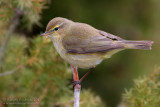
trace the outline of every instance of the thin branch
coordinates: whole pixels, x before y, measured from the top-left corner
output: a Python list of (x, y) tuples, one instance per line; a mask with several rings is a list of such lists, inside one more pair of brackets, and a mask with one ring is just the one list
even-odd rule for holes
[(17, 71), (18, 70), (12, 70), (2, 73), (0, 73), (0, 77), (3, 76), (9, 75)]
[[(80, 84), (76, 84), (74, 87), (74, 107), (79, 107), (80, 94), (81, 86)], [(78, 70), (77, 72), (77, 67), (72, 66), (73, 77), (74, 81), (79, 81)]]
[(0, 77), (3, 76), (9, 75), (19, 70), (20, 68), (21, 70), (24, 66), (25, 65), (21, 65), (16, 68), (12, 70), (6, 72), (0, 73)]
[(22, 11), (18, 9), (16, 9), (16, 13), (12, 20), (11, 21), (11, 22), (8, 29), (7, 29), (6, 33), (4, 37), (4, 39), (1, 45), (0, 50), (0, 69), (2, 67), (3, 59), (6, 47), (9, 41), (11, 36), (19, 22), (20, 16), (22, 15)]
[(76, 86), (75, 84), (74, 91), (74, 107), (79, 107), (80, 94), (81, 86), (82, 85), (77, 84)]
[(37, 104), (35, 101), (36, 105), (35, 103), (34, 107), (40, 107), (40, 104), (43, 99), (46, 95), (47, 94), (50, 83), (48, 83), (43, 90), (41, 95), (40, 96), (37, 100)]

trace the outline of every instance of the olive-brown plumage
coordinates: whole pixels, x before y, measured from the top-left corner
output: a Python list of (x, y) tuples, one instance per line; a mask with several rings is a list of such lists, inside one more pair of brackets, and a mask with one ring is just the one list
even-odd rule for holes
[(65, 18), (58, 17), (53, 19), (47, 24), (46, 31), (43, 35), (47, 36), (52, 40), (54, 45), (56, 49), (63, 59), (64, 59), (72, 65), (81, 68), (90, 68), (95, 66), (100, 63), (103, 59), (108, 58), (115, 53), (121, 50), (128, 49), (142, 49), (147, 50), (151, 49), (151, 44), (154, 42), (150, 41), (129, 41), (105, 32), (97, 29), (87, 24), (76, 22), (74, 22)]

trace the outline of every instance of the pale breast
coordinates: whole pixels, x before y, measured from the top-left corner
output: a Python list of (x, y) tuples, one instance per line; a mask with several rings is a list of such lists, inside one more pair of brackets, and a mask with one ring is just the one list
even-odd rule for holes
[(99, 64), (101, 63), (102, 59), (100, 59), (100, 57), (95, 56), (97, 55), (89, 54), (76, 54), (78, 55), (74, 54), (69, 54), (67, 58), (66, 59), (71, 65), (78, 66), (80, 68), (90, 68), (94, 67)]
[(100, 63), (101, 63), (102, 59), (100, 55), (94, 54), (73, 54), (67, 53), (65, 49), (63, 47), (60, 41), (58, 42), (54, 42), (54, 45), (56, 49), (62, 58), (68, 62), (70, 64), (74, 66), (76, 66), (80, 68), (90, 68), (95, 66)]

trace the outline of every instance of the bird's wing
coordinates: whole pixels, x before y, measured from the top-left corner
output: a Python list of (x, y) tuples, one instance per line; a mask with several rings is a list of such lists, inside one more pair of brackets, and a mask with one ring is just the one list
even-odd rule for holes
[(107, 38), (114, 40), (121, 41), (125, 40), (119, 37), (106, 32), (99, 30), (98, 31), (99, 33)]
[(124, 40), (116, 36), (109, 34), (105, 32), (101, 31), (98, 30), (98, 35), (90, 36), (88, 37), (90, 38), (86, 38), (82, 40), (80, 37), (74, 35), (71, 37), (67, 38), (67, 37), (63, 39), (63, 43), (62, 41), (64, 47), (67, 51), (69, 53), (87, 54), (90, 53), (101, 53), (110, 51), (110, 50), (123, 48), (124, 46), (118, 42), (115, 41), (117, 41)]

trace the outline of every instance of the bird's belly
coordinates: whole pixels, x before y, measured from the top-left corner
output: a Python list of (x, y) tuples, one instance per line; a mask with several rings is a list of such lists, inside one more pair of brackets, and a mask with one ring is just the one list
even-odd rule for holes
[(68, 54), (66, 58), (63, 59), (66, 59), (71, 65), (76, 66), (80, 68), (90, 68), (95, 66), (99, 64), (100, 62), (101, 64), (102, 59), (96, 55), (94, 54)]
[(56, 49), (62, 58), (68, 62), (70, 64), (74, 66), (76, 66), (80, 68), (90, 68), (95, 66), (100, 63), (101, 63), (102, 59), (100, 55), (96, 54), (73, 54), (67, 53), (65, 49), (61, 47), (64, 47), (59, 43), (54, 43), (54, 45)]

